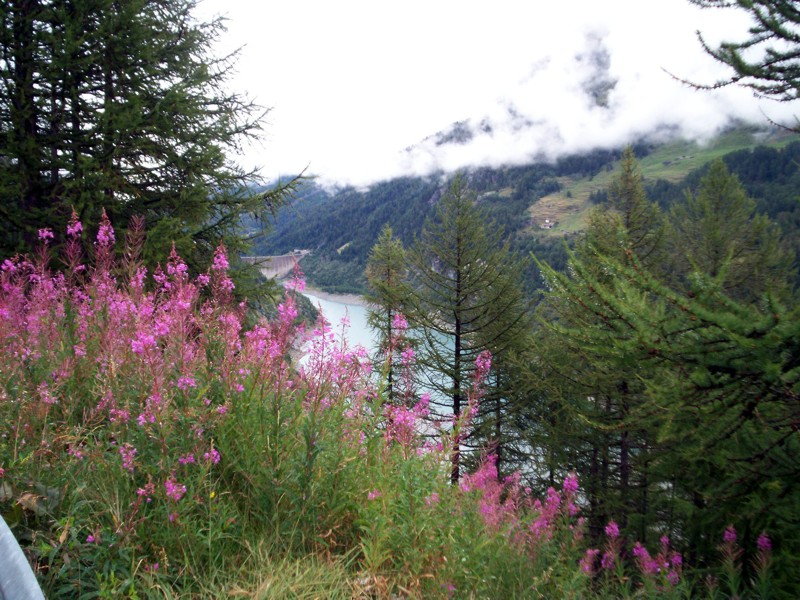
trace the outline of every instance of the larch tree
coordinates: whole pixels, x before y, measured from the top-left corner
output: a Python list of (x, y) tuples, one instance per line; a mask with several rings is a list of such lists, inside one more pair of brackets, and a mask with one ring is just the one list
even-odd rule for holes
[(691, 84), (695, 87), (711, 89), (731, 85), (740, 85), (750, 88), (759, 95), (781, 101), (791, 101), (800, 98), (800, 57), (797, 52), (800, 41), (800, 9), (795, 0), (688, 0), (693, 4), (706, 8), (740, 9), (750, 14), (753, 22), (746, 38), (740, 41), (725, 41), (715, 48), (707, 43), (699, 31), (698, 36), (705, 51), (716, 60), (730, 68), (734, 72), (731, 76), (709, 85)]
[(394, 389), (398, 366), (399, 350), (395, 345), (398, 338), (404, 334), (402, 324), (405, 320), (408, 309), (408, 291), (406, 256), (406, 252), (401, 241), (394, 236), (390, 226), (385, 225), (369, 255), (366, 270), (368, 290), (365, 297), (369, 304), (367, 315), (369, 326), (378, 333), (378, 344), (376, 352), (376, 361), (379, 372), (385, 373), (388, 402), (394, 402)]
[(687, 286), (686, 277), (694, 272), (701, 272), (719, 280), (723, 292), (732, 298), (746, 302), (756, 302), (768, 290), (774, 293), (787, 291), (792, 273), (792, 255), (782, 247), (780, 229), (765, 216), (756, 214), (756, 202), (749, 197), (736, 176), (730, 173), (722, 159), (712, 163), (707, 174), (701, 181), (697, 193), (687, 193), (686, 201), (675, 205), (670, 213), (672, 257), (676, 263), (677, 274), (682, 276)]
[[(528, 309), (521, 293), (521, 261), (510, 252), (508, 243), (502, 241), (502, 232), (493, 226), (476, 204), (475, 195), (468, 189), (463, 175), (456, 175), (441, 198), (434, 217), (427, 222), (420, 237), (407, 254), (411, 287), (411, 318), (412, 335), (416, 336), (422, 388), (433, 390), (431, 405), (439, 415), (459, 419), (467, 405), (476, 359), (484, 350), (499, 355), (506, 351), (525, 327)], [(458, 482), (461, 468), (461, 439), (456, 435), (452, 455), (451, 481)]]
[[(562, 383), (553, 391), (551, 382), (538, 381), (535, 386), (539, 400), (549, 406), (557, 404), (560, 424), (569, 427), (573, 447), (572, 458), (583, 470), (590, 506), (589, 525), (593, 534), (599, 534), (610, 516), (614, 515), (623, 529), (643, 540), (647, 540), (648, 491), (653, 485), (649, 475), (652, 446), (648, 430), (636, 418), (637, 410), (643, 405), (645, 391), (641, 381), (642, 365), (614, 353), (614, 346), (608, 342), (618, 330), (621, 314), (609, 315), (604, 309), (604, 302), (595, 292), (598, 282), (608, 282), (615, 276), (606, 263), (608, 258), (624, 261), (629, 258), (662, 273), (665, 255), (665, 230), (663, 216), (655, 204), (648, 200), (637, 160), (630, 147), (622, 154), (619, 169), (608, 188), (609, 203), (592, 211), (585, 235), (571, 254), (567, 272), (560, 273), (544, 264), (540, 265), (548, 286), (543, 304), (539, 307), (543, 328), (533, 350), (542, 354), (527, 358), (533, 369), (551, 373)], [(592, 332), (603, 332), (606, 354), (596, 354), (588, 351)], [(562, 455), (562, 449), (545, 449), (544, 455)], [(535, 429), (548, 432), (547, 423), (538, 423)], [(526, 378), (532, 382), (537, 382), (535, 371)], [(539, 415), (549, 411), (539, 408)]]

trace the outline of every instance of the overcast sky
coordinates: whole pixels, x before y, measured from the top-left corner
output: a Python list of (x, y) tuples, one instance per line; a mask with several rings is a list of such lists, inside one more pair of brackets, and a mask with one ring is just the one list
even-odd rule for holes
[[(695, 32), (700, 29), (709, 43), (745, 38), (750, 20), (739, 10), (701, 10), (684, 0), (575, 0), (559, 2), (536, 0), (453, 1), (448, 0), (202, 0), (198, 17), (226, 16), (228, 29), (218, 51), (244, 46), (231, 86), (270, 108), (264, 141), (238, 158), (244, 166), (260, 166), (267, 178), (299, 172), (306, 167), (324, 180), (361, 185), (393, 176), (480, 164), (496, 165), (528, 162), (535, 156), (552, 158), (571, 151), (620, 145), (653, 131), (676, 132), (701, 140), (715, 134), (733, 118), (760, 123), (789, 118), (798, 107), (755, 99), (748, 90), (733, 88), (712, 92), (694, 91), (669, 76), (665, 70), (692, 81), (713, 82), (726, 73), (700, 48)], [(431, 136), (463, 120), (477, 132), (469, 144), (437, 146)], [(612, 85), (605, 106), (598, 106), (595, 93)]]

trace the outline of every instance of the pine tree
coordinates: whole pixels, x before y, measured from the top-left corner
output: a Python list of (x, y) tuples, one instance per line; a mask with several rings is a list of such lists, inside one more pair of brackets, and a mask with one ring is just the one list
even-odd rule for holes
[(43, 225), (62, 232), (74, 207), (83, 223), (97, 222), (103, 208), (121, 233), (134, 216), (143, 216), (148, 233), (143, 255), (151, 265), (166, 258), (173, 244), (194, 270), (205, 270), (221, 240), (235, 257), (243, 243), (239, 221), (245, 213), (265, 220), (287, 191), (282, 186), (264, 194), (253, 191), (258, 174), (244, 171), (229, 158), (246, 141), (258, 135), (263, 110), (244, 97), (224, 90), (235, 56), (213, 58), (212, 45), (223, 30), (222, 20), (199, 24), (193, 16), (196, 0), (2, 0), (0, 7), (0, 112), (2, 119), (0, 178), (0, 254), (4, 256), (29, 249)]
[[(418, 342), (420, 371), (425, 379), (421, 386), (435, 391), (431, 404), (441, 415), (449, 413), (457, 420), (465, 409), (476, 358), (486, 349), (498, 356), (508, 350), (525, 326), (528, 307), (522, 299), (520, 276), (523, 270), (520, 260), (511, 254), (507, 243), (502, 243), (502, 232), (495, 228), (475, 204), (475, 195), (468, 190), (463, 175), (458, 175), (453, 180), (440, 201), (434, 218), (429, 220), (408, 256), (411, 283), (412, 323)], [(460, 443), (457, 439), (453, 450), (451, 480), (457, 483), (461, 468)]]

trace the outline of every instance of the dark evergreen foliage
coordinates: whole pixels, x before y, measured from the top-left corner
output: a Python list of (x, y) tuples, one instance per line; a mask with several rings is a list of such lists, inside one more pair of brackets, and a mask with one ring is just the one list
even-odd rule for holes
[(229, 157), (258, 133), (263, 110), (243, 96), (225, 90), (235, 56), (214, 58), (211, 46), (223, 30), (222, 20), (202, 24), (194, 19), (196, 0), (3, 0), (0, 9), (0, 256), (30, 249), (44, 223), (61, 236), (73, 208), (84, 223), (97, 223), (104, 208), (118, 232), (124, 232), (132, 217), (143, 216), (147, 236), (142, 254), (150, 265), (166, 259), (173, 245), (194, 271), (206, 269), (218, 244), (224, 241), (233, 257), (243, 247), (239, 223), (245, 213), (263, 220), (284, 199), (284, 187), (258, 194), (253, 189), (257, 174), (242, 170)]
[(748, 32), (748, 37), (740, 41), (725, 41), (715, 48), (708, 45), (699, 32), (698, 36), (705, 51), (712, 57), (732, 70), (734, 75), (709, 85), (693, 84), (697, 87), (709, 89), (735, 84), (750, 88), (759, 95), (781, 101), (791, 101), (800, 98), (800, 58), (798, 54), (800, 18), (800, 11), (795, 0), (690, 0), (690, 2), (705, 8), (736, 8), (748, 12), (753, 22)]
[[(512, 253), (502, 234), (475, 202), (474, 192), (467, 188), (465, 179), (457, 174), (437, 206), (435, 215), (427, 222), (420, 237), (408, 252), (409, 288), (408, 296), (410, 335), (418, 351), (417, 361), (421, 387), (432, 391), (431, 406), (437, 414), (458, 418), (467, 409), (476, 359), (487, 350), (494, 360), (489, 395), (475, 406), (472, 434), (475, 441), (490, 442), (501, 456), (508, 440), (503, 434), (511, 410), (503, 365), (505, 356), (518, 346), (528, 328), (529, 303), (525, 299), (520, 278), (524, 261)], [(452, 460), (452, 481), (457, 483), (461, 470), (461, 442), (468, 440), (455, 436)]]

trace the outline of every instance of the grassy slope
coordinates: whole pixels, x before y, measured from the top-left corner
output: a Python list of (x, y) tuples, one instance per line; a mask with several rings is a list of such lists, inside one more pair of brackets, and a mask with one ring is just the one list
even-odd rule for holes
[[(797, 135), (784, 132), (773, 133), (766, 137), (760, 136), (752, 129), (739, 128), (724, 134), (704, 145), (686, 141), (676, 141), (658, 147), (640, 161), (643, 177), (650, 180), (662, 179), (672, 182), (680, 181), (693, 170), (728, 153), (761, 145), (782, 147), (798, 139)], [(560, 191), (541, 198), (528, 209), (533, 224), (530, 230), (545, 235), (561, 235), (581, 230), (585, 227), (585, 216), (591, 205), (589, 198), (592, 193), (606, 188), (614, 175), (617, 169), (605, 170), (590, 178), (575, 179), (568, 177), (558, 178), (563, 187)], [(556, 226), (549, 230), (538, 229), (545, 219), (558, 222)]]

